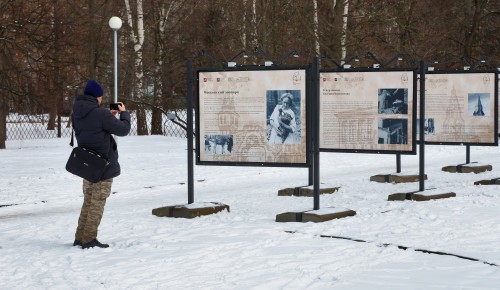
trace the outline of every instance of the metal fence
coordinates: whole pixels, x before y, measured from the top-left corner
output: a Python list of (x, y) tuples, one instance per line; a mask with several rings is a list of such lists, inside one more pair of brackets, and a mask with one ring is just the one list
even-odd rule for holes
[[(48, 130), (49, 114), (33, 114), (27, 115), (10, 113), (7, 117), (7, 140), (20, 140), (39, 139), (62, 138), (71, 138), (71, 125), (69, 122), (69, 117), (61, 117), (59, 122), (56, 118), (56, 126), (54, 130)], [(186, 138), (186, 130), (181, 126), (187, 118), (187, 112), (183, 110), (173, 112), (169, 112), (168, 116), (162, 114), (162, 131), (164, 136), (168, 136)], [(129, 135), (137, 135), (137, 121), (135, 112), (131, 110), (131, 131)], [(148, 126), (148, 132), (151, 133), (151, 127), (152, 111), (148, 110), (146, 112), (146, 119)], [(171, 120), (175, 113), (177, 119)]]

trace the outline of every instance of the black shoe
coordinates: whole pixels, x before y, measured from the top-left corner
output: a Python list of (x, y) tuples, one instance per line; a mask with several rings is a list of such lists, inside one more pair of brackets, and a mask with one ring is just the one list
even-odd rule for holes
[(93, 239), (93, 240), (87, 243), (82, 244), (82, 249), (93, 248), (91, 247), (96, 247), (96, 246), (100, 248), (108, 248), (109, 246), (108, 244), (104, 244), (99, 242), (97, 239)]
[(73, 242), (73, 246), (82, 246), (82, 242), (79, 240), (75, 239), (74, 244)]

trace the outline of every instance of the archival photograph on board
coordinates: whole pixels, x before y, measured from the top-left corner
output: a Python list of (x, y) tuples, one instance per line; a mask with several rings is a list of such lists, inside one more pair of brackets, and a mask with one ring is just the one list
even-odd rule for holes
[(378, 110), (379, 114), (408, 114), (408, 89), (404, 88), (382, 88), (378, 90)]
[(306, 166), (310, 158), (307, 153), (306, 106), (306, 88), (307, 78), (305, 69), (285, 69), (281, 70), (208, 71), (198, 71), (198, 107), (196, 119), (197, 135), (197, 164), (215, 164), (240, 165), (250, 163), (257, 163), (261, 166), (274, 166), (275, 164), (300, 167)]
[[(435, 134), (435, 126), (434, 119), (432, 118), (426, 118), (424, 122), (424, 134), (427, 135), (431, 135)], [(416, 134), (420, 134), (420, 119), (417, 119), (416, 128)]]
[(478, 116), (480, 117), (489, 116), (490, 110), (489, 102), (490, 96), (488, 93), (469, 93), (468, 96), (468, 112), (470, 116)]
[(380, 119), (378, 125), (378, 144), (408, 144), (408, 119)]
[(233, 145), (233, 135), (204, 135), (205, 149), (206, 154), (211, 155), (223, 155), (232, 153)]
[(269, 90), (266, 95), (267, 103), (267, 138), (268, 144), (276, 145), (277, 144), (300, 144), (301, 140), (300, 111), (300, 90)]

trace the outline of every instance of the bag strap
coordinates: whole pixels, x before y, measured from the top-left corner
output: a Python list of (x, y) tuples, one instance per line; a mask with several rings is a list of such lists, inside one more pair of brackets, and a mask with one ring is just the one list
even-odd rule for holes
[(69, 144), (72, 147), (74, 147), (74, 125), (73, 114), (71, 115), (72, 129), (71, 136), (71, 140)]
[[(74, 147), (74, 116), (72, 112), (71, 117), (72, 131), (71, 136), (71, 140), (69, 144), (72, 147)], [(95, 109), (97, 108), (93, 108), (91, 111)]]
[[(71, 139), (69, 145), (72, 147), (74, 147), (74, 124), (73, 113), (71, 116), (72, 126)], [(117, 144), (116, 143), (114, 139), (110, 133), (110, 149), (112, 145), (111, 143)], [(109, 153), (109, 150), (108, 151)]]

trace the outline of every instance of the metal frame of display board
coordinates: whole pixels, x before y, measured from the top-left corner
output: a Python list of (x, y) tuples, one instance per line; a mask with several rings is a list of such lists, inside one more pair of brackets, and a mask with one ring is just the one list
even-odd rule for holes
[[(411, 87), (413, 91), (412, 96), (412, 111), (407, 113), (411, 114), (412, 123), (407, 125), (410, 126), (411, 124), (412, 132), (412, 138), (411, 150), (394, 150), (360, 149), (323, 148), (319, 148), (321, 152), (333, 152), (356, 153), (363, 153), (386, 154), (395, 154), (416, 155), (416, 132), (417, 110), (417, 82), (418, 72), (417, 68), (390, 68), (384, 69), (362, 68), (352, 68), (348, 69), (324, 69), (320, 70), (320, 74), (323, 73), (348, 73), (365, 72), (369, 73), (386, 72), (410, 72), (413, 74), (413, 78), (408, 80), (413, 82)], [(321, 91), (321, 85), (320, 88)]]
[[(453, 142), (445, 141), (429, 141), (429, 137), (424, 139), (425, 144), (432, 145), (458, 145), (462, 146), (466, 144), (468, 152), (470, 150), (469, 146), (498, 146), (498, 139), (499, 135), (498, 128), (498, 81), (496, 81), (498, 78), (498, 71), (489, 70), (487, 71), (454, 70), (437, 70), (433, 71), (427, 71), (426, 74), (427, 76), (440, 74), (444, 75), (453, 74), (494, 74), (495, 78), (489, 81), (494, 82), (494, 95), (492, 96), (494, 99), (494, 107), (493, 111), (494, 117), (493, 123), (494, 129), (493, 136), (493, 142), (468, 142), (465, 140)], [(428, 103), (429, 99), (425, 95), (429, 92), (429, 84), (427, 84), (427, 88), (424, 93), (424, 97)], [(426, 109), (425, 117), (429, 116), (428, 111)], [(420, 139), (416, 141), (420, 144)], [(425, 82), (428, 82), (427, 78)]]
[[(251, 166), (274, 167), (311, 167), (312, 162), (311, 145), (312, 134), (311, 113), (312, 106), (310, 94), (312, 83), (312, 77), (310, 71), (311, 67), (310, 66), (274, 66), (270, 67), (256, 66), (245, 66), (218, 68), (200, 68), (196, 70), (196, 111), (195, 109), (196, 117), (196, 165), (236, 166)], [(266, 161), (262, 162), (230, 160), (222, 158), (219, 160), (201, 160), (201, 151), (205, 144), (205, 140), (201, 140), (206, 136), (201, 136), (201, 132), (200, 93), (200, 74), (205, 73), (221, 73), (229, 78), (232, 71), (238, 73), (251, 72), (266, 72), (291, 71), (296, 70), (303, 71), (305, 75), (305, 87), (302, 98), (304, 99), (305, 111), (304, 109), (305, 116), (301, 116), (300, 120), (305, 123), (305, 161), (300, 163), (292, 162), (272, 162)], [(284, 87), (274, 87), (269, 89), (271, 91), (286, 91), (291, 89)], [(279, 144), (271, 146), (293, 146), (295, 145)], [(266, 98), (265, 112), (267, 116), (267, 100)], [(267, 131), (262, 133), (267, 135)], [(310, 181), (312, 176), (309, 176)]]

